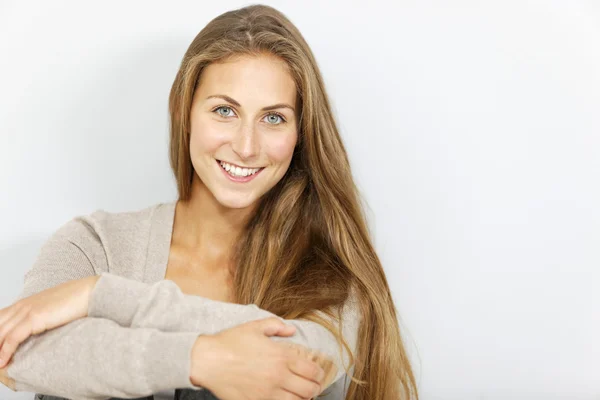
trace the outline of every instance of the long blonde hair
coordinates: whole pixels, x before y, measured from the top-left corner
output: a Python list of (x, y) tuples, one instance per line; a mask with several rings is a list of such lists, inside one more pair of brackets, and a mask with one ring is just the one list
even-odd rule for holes
[(298, 140), (289, 169), (281, 180), (259, 200), (258, 207), (239, 239), (234, 254), (234, 294), (239, 304), (253, 303), (284, 318), (311, 320), (325, 325), (349, 351), (348, 346), (339, 329), (316, 315), (317, 310), (333, 316), (332, 309), (342, 306), (355, 288), (362, 318), (356, 352), (351, 358), (355, 370), (345, 399), (360, 400), (388, 400), (418, 398), (417, 387), (411, 366), (402, 341), (397, 313), (383, 268), (373, 246), (364, 213), (360, 205), (360, 194), (353, 180), (347, 153), (335, 123), (321, 74), (312, 52), (302, 35), (286, 16), (274, 8), (263, 5), (252, 5), (222, 14), (211, 21), (200, 31), (187, 50), (172, 86), (169, 99), (170, 124), (170, 163), (175, 176), (180, 200), (189, 200), (194, 173), (189, 152), (189, 118), (193, 96), (203, 68), (210, 64), (241, 55), (272, 54), (285, 61), (296, 84), (298, 96)]

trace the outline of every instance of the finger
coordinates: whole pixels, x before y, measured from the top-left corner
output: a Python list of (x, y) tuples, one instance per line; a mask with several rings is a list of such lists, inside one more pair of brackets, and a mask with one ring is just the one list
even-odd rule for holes
[(0, 351), (0, 359), (8, 362), (21, 343), (22, 343), (33, 334), (32, 324), (29, 318), (26, 315), (13, 329), (5, 338), (4, 342)]
[(4, 309), (0, 310), (0, 327), (20, 310), (17, 307), (13, 305)]
[[(267, 336), (273, 336), (281, 334), (291, 334), (292, 330), (287, 328), (286, 324), (274, 317), (270, 317), (256, 322), (256, 326), (260, 332)], [(293, 327), (295, 332), (295, 327), (291, 326)]]
[(313, 351), (312, 359), (323, 369), (324, 373), (324, 377), (319, 382), (323, 388), (328, 387), (333, 381), (338, 369), (332, 359), (327, 355), (321, 352)]
[(305, 400), (308, 398), (303, 398), (291, 392), (284, 389), (282, 389), (280, 393), (275, 397), (274, 398), (278, 400)]
[(282, 346), (283, 344), (289, 352), (289, 354), (292, 358), (293, 356), (300, 357), (305, 359), (312, 360), (312, 356), (311, 349), (303, 345), (297, 343), (291, 342), (281, 342)]
[(0, 338), (0, 368), (4, 367), (8, 362), (14, 351), (18, 345), (12, 342), (16, 340), (16, 337), (13, 337), (13, 330), (20, 324), (27, 321), (28, 310), (21, 310), (9, 321), (1, 327)]
[(3, 324), (0, 325), (0, 348), (2, 345), (3, 341), (6, 336), (14, 327), (20, 320), (26, 316), (29, 311), (23, 308), (19, 308), (21, 309), (17, 309), (10, 319), (6, 320)]
[(296, 358), (288, 362), (288, 368), (292, 373), (305, 379), (310, 380), (317, 384), (319, 384), (325, 375), (325, 371), (316, 363), (312, 361), (300, 358)]
[(306, 398), (303, 398), (291, 392), (284, 389), (280, 389), (274, 393), (274, 395), (273, 399), (282, 400), (306, 400)]
[(289, 325), (285, 324), (283, 328), (280, 329), (277, 333), (278, 336), (292, 336), (296, 331), (296, 327), (292, 325)]
[(295, 355), (299, 356), (302, 358), (316, 362), (324, 371), (324, 377), (319, 382), (323, 388), (328, 387), (332, 382), (336, 374), (338, 369), (331, 358), (325, 353), (291, 342), (286, 344)]
[(281, 388), (297, 396), (301, 399), (307, 399), (318, 396), (321, 392), (321, 386), (316, 382), (306, 379), (299, 375), (292, 374), (288, 374)]

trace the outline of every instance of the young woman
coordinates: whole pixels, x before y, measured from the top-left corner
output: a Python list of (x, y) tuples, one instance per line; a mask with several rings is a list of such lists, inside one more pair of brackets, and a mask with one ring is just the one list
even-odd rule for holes
[(16, 303), (0, 311), (0, 361), (6, 383), (17, 389), (80, 399), (145, 397), (178, 388), (175, 394), (178, 399), (301, 399), (312, 398), (368, 400), (418, 398), (416, 384), (400, 335), (397, 315), (385, 274), (371, 241), (345, 151), (315, 58), (300, 32), (283, 14), (268, 6), (253, 5), (219, 15), (196, 36), (185, 54), (170, 93), (170, 163), (177, 182), (178, 199), (133, 212), (109, 213), (101, 210), (71, 220), (53, 234), (26, 275), (24, 289)]

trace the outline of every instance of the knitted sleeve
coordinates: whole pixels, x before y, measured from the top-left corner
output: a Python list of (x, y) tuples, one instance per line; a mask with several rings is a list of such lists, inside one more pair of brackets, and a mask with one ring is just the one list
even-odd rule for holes
[[(124, 327), (108, 319), (86, 317), (37, 335), (31, 336), (18, 347), (6, 369), (6, 374), (14, 381), (13, 390), (35, 392), (69, 398), (91, 400), (115, 397), (124, 398), (143, 397), (165, 389), (182, 388), (201, 389), (190, 382), (190, 373), (192, 348), (200, 331), (164, 332), (154, 328), (136, 328)], [(18, 298), (24, 298), (67, 281), (98, 274), (88, 255), (68, 239), (73, 232), (81, 232), (78, 222), (72, 221), (53, 234), (43, 245), (33, 265), (25, 275), (23, 289)]]
[[(204, 334), (212, 334), (249, 321), (272, 317), (278, 318), (285, 323), (296, 327), (296, 333), (290, 337), (270, 337), (275, 341), (293, 342), (329, 355), (333, 360), (337, 370), (328, 384), (335, 382), (345, 374), (345, 367), (350, 361), (347, 352), (343, 350), (334, 335), (326, 328), (315, 322), (296, 319), (284, 319), (253, 304), (243, 305), (213, 300), (199, 296), (183, 294), (179, 287), (172, 281), (164, 280), (151, 284), (144, 283), (108, 273), (102, 273), (91, 294), (88, 315), (92, 317), (108, 318), (125, 327), (158, 329), (167, 332), (200, 332)], [(352, 295), (342, 309), (342, 334), (354, 354), (356, 346), (360, 317), (355, 299)], [(331, 320), (325, 313), (319, 314), (326, 319)]]

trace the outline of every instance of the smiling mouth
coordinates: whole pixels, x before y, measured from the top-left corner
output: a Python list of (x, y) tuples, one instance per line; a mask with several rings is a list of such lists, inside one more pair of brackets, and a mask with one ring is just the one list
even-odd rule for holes
[(246, 167), (242, 167), (219, 160), (215, 159), (219, 165), (220, 168), (230, 176), (232, 177), (241, 179), (253, 177), (264, 169), (266, 167), (250, 168)]

